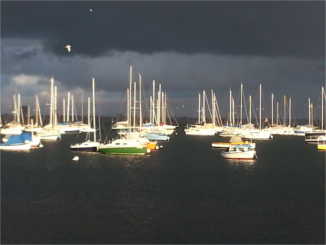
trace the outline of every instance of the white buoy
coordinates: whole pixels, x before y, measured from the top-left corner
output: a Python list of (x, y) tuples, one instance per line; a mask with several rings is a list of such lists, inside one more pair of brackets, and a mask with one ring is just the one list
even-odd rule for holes
[(79, 161), (79, 156), (74, 156), (72, 160), (75, 161)]

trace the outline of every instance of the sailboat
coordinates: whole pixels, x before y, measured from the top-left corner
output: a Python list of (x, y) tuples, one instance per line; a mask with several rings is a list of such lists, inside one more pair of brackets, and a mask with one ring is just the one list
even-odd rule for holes
[[(321, 125), (320, 129), (314, 129), (313, 131), (305, 133), (305, 142), (308, 143), (315, 143), (319, 144), (319, 148), (320, 148), (324, 147), (321, 145), (326, 144), (326, 130), (324, 130), (324, 97), (325, 99), (324, 87), (322, 87), (321, 112)], [(313, 105), (314, 104), (310, 103), (310, 97), (309, 100), (309, 125), (313, 127)]]
[(43, 123), (41, 113), (38, 96), (36, 94), (35, 99), (35, 123), (33, 119), (31, 119), (31, 124), (30, 122), (29, 126), (25, 127), (24, 131), (30, 132), (34, 132), (39, 133), (43, 130), (42, 125), (43, 127)]
[(24, 128), (22, 124), (21, 123), (22, 116), (21, 103), (21, 98), (20, 94), (14, 95), (13, 96), (13, 104), (14, 108), (12, 112), (14, 116), (14, 120), (4, 125), (0, 130), (0, 134), (5, 135), (20, 135), (22, 132)]
[(40, 138), (34, 133), (28, 132), (24, 132), (19, 135), (11, 135), (7, 138), (3, 139), (5, 143), (0, 143), (0, 149), (3, 150), (28, 150), (32, 148), (36, 148), (40, 146), (41, 145)]
[[(120, 137), (121, 138), (115, 139), (107, 144), (100, 144), (99, 151), (105, 154), (145, 154), (150, 152), (153, 147), (152, 144), (149, 148), (150, 141), (145, 137), (145, 133), (143, 131), (142, 113), (141, 98), (141, 76), (139, 73), (139, 127), (136, 126), (136, 116), (137, 102), (136, 98), (137, 92), (137, 84), (135, 81), (132, 85), (132, 66), (130, 66), (130, 87), (127, 91), (127, 112), (128, 130), (119, 133)], [(130, 130), (133, 129), (133, 131)]]
[(273, 137), (270, 132), (263, 130), (262, 129), (262, 123), (261, 119), (262, 109), (262, 101), (261, 97), (262, 91), (262, 86), (260, 83), (259, 90), (259, 129), (256, 129), (246, 130), (241, 133), (241, 137), (248, 140), (269, 140), (273, 138)]
[[(140, 114), (140, 129), (141, 135), (151, 140), (158, 141), (167, 141), (170, 139), (170, 135), (174, 132), (175, 126), (167, 124), (168, 109), (167, 108), (167, 94), (162, 88), (161, 82), (159, 83), (157, 95), (155, 88), (155, 80), (153, 80), (153, 94), (150, 98), (150, 122), (143, 124), (141, 117), (141, 113)], [(141, 97), (140, 98), (140, 112), (141, 112)]]
[[(202, 94), (202, 96), (200, 92), (198, 95), (198, 124), (192, 125), (186, 129), (185, 130), (186, 135), (199, 136), (213, 136), (217, 133), (222, 131), (222, 127), (217, 127), (216, 124), (216, 109), (216, 97), (213, 90), (211, 94), (212, 98), (212, 114), (209, 107), (205, 89), (204, 91), (203, 89)], [(206, 118), (206, 103), (209, 111), (211, 114), (212, 123), (207, 123)]]
[(44, 126), (42, 131), (38, 132), (39, 137), (43, 140), (47, 140), (51, 141), (60, 139), (61, 137), (60, 131), (58, 130), (56, 126), (57, 126), (57, 88), (54, 84), (54, 78), (51, 78), (50, 81), (50, 121), (48, 125)]
[(96, 141), (96, 129), (95, 110), (95, 78), (93, 78), (92, 81), (92, 87), (93, 111), (93, 141), (92, 141), (89, 139), (84, 142), (75, 144), (70, 146), (70, 149), (74, 151), (80, 151), (95, 152), (97, 151), (100, 144), (100, 143)]
[(130, 133), (123, 135), (119, 138), (112, 141), (107, 144), (101, 144), (99, 147), (99, 152), (101, 152), (105, 154), (115, 155), (116, 154), (120, 155), (121, 154), (128, 155), (130, 154), (143, 155), (147, 153), (150, 153), (152, 148), (157, 146), (153, 146), (153, 143), (148, 140), (147, 138), (143, 137), (140, 136), (139, 132), (130, 132)]

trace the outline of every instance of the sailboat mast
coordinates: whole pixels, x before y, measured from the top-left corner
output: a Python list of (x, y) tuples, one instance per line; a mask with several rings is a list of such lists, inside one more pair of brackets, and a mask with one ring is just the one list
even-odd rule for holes
[(53, 102), (53, 93), (54, 95), (53, 90), (54, 80), (52, 77), (50, 81), (51, 82), (51, 86), (50, 91), (51, 95), (50, 96), (50, 102), (51, 100), (50, 105), (50, 125), (53, 127), (54, 126), (53, 121), (53, 105), (54, 107)]
[(162, 110), (161, 108), (162, 114), (161, 112), (162, 116), (161, 121), (164, 125), (165, 117), (165, 93), (166, 92), (162, 91), (161, 96), (161, 106)]
[(311, 125), (311, 107), (310, 96), (308, 99), (308, 123), (310, 127)]
[(165, 90), (164, 97), (164, 126), (166, 124), (167, 120), (167, 94)]
[(234, 97), (232, 97), (232, 125), (235, 125), (235, 108)]
[(198, 93), (198, 124), (201, 124), (201, 93)]
[(134, 91), (133, 106), (133, 126), (135, 129), (136, 125), (136, 88), (137, 86), (135, 81), (134, 84)]
[(252, 97), (250, 94), (249, 99), (249, 124), (251, 124), (252, 120)]
[(40, 105), (38, 97), (37, 96), (38, 108), (39, 112), (39, 116), (40, 126), (43, 126), (43, 124), (41, 112)]
[(151, 95), (149, 100), (150, 104), (150, 111), (149, 109), (150, 113), (150, 123), (152, 123), (153, 119), (153, 118), (152, 114), (153, 116), (152, 108), (152, 102), (153, 104), (152, 100), (152, 96)]
[(57, 124), (57, 120), (58, 122), (57, 117), (57, 86), (54, 86), (54, 118), (53, 116), (54, 120), (54, 125), (56, 126)]
[(142, 77), (140, 73), (139, 74), (139, 118), (140, 116), (139, 121), (139, 126), (141, 130), (142, 126), (142, 100), (141, 96), (142, 96), (141, 92), (142, 84)]
[(314, 114), (313, 107), (313, 103), (311, 103), (311, 124), (312, 128), (314, 124)]
[(72, 93), (71, 98), (71, 121), (74, 122), (75, 121), (74, 114), (74, 96)]
[(96, 142), (96, 121), (95, 114), (96, 116), (95, 107), (95, 78), (92, 78), (92, 87), (93, 103), (93, 118), (94, 134), (94, 142)]
[(129, 126), (133, 125), (131, 124), (132, 120), (131, 122), (131, 117), (132, 113), (131, 113), (132, 97), (132, 74), (133, 68), (131, 64), (129, 67), (129, 94), (130, 92), (129, 97), (129, 109), (128, 124)]
[(286, 123), (286, 97), (284, 94), (284, 102), (283, 100), (284, 104), (283, 107), (284, 105), (283, 118), (283, 124), (285, 127)]
[(211, 92), (211, 100), (212, 114), (212, 124), (215, 125), (215, 108), (214, 97), (214, 93), (212, 89)]
[(241, 82), (240, 93), (240, 125), (242, 125), (243, 108), (243, 96), (242, 98), (243, 94), (243, 85)]
[(28, 104), (27, 109), (27, 125), (30, 125), (30, 107)]
[(156, 94), (155, 87), (155, 80), (153, 80), (153, 85), (152, 83), (153, 88), (152, 103), (152, 122), (150, 123), (155, 124), (155, 92)]
[(35, 117), (35, 124), (38, 126), (39, 125), (38, 114), (37, 100), (37, 96), (35, 94), (35, 115), (34, 113)]
[(65, 105), (65, 98), (63, 98), (63, 114), (62, 112), (63, 118), (63, 122), (66, 122), (66, 118)]
[(13, 97), (13, 101), (14, 113), (13, 111), (14, 117), (14, 121), (17, 122), (18, 122), (17, 113), (17, 107), (16, 94), (14, 94)]
[(275, 124), (274, 123), (274, 95), (272, 92), (271, 99), (272, 97), (271, 102), (271, 125)]
[[(22, 124), (25, 124), (23, 110), (22, 111), (21, 100), (19, 104), (20, 106), (20, 110), (21, 120)], [(19, 97), (20, 99), (20, 95), (19, 93)]]
[(157, 125), (160, 125), (161, 119), (161, 83), (159, 83), (159, 86), (157, 98), (157, 115), (156, 117)]
[(81, 121), (83, 124), (84, 120), (84, 94), (82, 91), (81, 100), (81, 106), (82, 110), (81, 115)]
[(277, 109), (276, 107), (277, 111), (276, 115), (277, 113), (277, 122), (276, 122), (278, 126), (279, 122), (279, 101), (277, 101)]
[(19, 93), (18, 92), (17, 99), (17, 111), (18, 123), (22, 122), (21, 121), (21, 98)]
[(261, 99), (262, 95), (262, 86), (260, 83), (259, 92), (259, 127), (260, 131), (262, 129), (261, 120), (261, 112), (262, 100), (261, 102), (262, 98)]
[(88, 97), (88, 122), (87, 120), (88, 124), (88, 127), (91, 128), (91, 121), (90, 117), (91, 105), (91, 99), (92, 98)]
[(291, 127), (291, 119), (292, 107), (291, 109), (292, 105), (291, 97), (289, 97), (289, 127)]
[(70, 122), (70, 92), (68, 92), (67, 97), (67, 117), (66, 115), (67, 122)]
[(322, 85), (321, 92), (321, 128), (323, 131), (324, 127), (324, 88)]
[(206, 97), (206, 93), (204, 89), (203, 92), (202, 101), (202, 105), (203, 109), (202, 108), (203, 112), (202, 110), (203, 114), (203, 123), (206, 124), (206, 110), (205, 105), (206, 105), (205, 101)]
[(130, 117), (129, 108), (129, 103), (130, 105), (129, 100), (130, 100), (129, 95), (130, 95), (129, 88), (127, 88), (126, 92), (127, 90), (127, 111), (126, 112), (127, 116), (127, 120), (128, 126), (130, 121), (129, 115)]
[(232, 124), (232, 91), (230, 88), (229, 95), (229, 120), (231, 126)]

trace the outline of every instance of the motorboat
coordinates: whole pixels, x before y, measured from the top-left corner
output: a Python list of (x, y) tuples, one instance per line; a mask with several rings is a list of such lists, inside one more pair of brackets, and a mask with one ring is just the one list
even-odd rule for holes
[(256, 151), (255, 149), (250, 146), (250, 144), (240, 144), (238, 145), (232, 145), (227, 149), (229, 150), (221, 152), (222, 157), (223, 157), (226, 159), (253, 159), (257, 158)]

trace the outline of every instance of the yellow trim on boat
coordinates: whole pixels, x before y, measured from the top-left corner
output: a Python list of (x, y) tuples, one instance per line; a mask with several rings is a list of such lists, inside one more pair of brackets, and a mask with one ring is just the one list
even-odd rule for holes
[(326, 144), (318, 144), (317, 147), (318, 150), (326, 150)]

